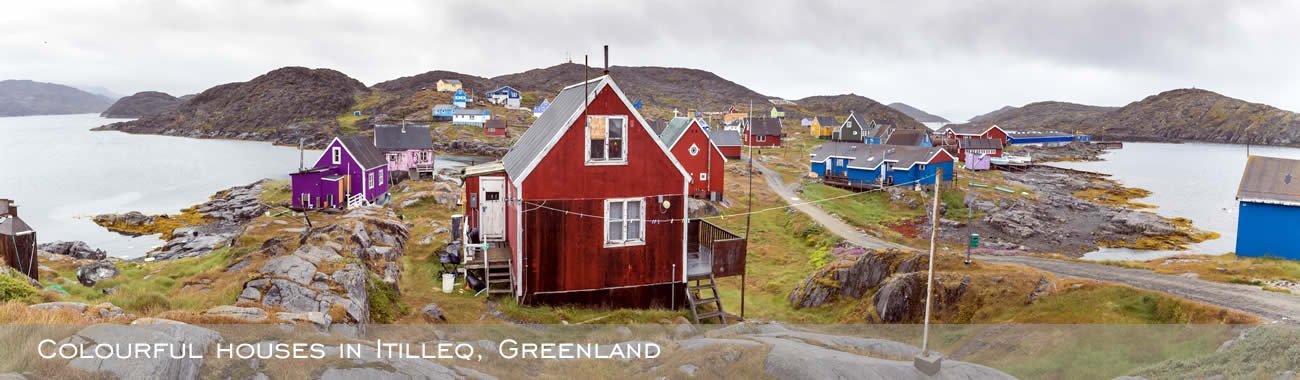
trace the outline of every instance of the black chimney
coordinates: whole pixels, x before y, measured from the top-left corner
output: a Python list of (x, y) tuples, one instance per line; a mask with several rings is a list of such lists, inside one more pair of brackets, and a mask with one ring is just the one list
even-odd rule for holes
[(608, 45), (604, 45), (604, 74), (607, 75), (609, 74), (609, 47)]
[(12, 200), (8, 199), (0, 199), (0, 215), (8, 215), (16, 217), (18, 216), (17, 211), (18, 206), (15, 203), (14, 205)]

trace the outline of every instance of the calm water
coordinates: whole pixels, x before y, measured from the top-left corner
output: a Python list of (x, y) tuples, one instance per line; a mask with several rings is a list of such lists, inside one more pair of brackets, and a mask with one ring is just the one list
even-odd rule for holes
[[(1235, 196), (1246, 161), (1246, 145), (1196, 143), (1176, 144), (1149, 143), (1125, 143), (1123, 149), (1111, 151), (1103, 156), (1104, 162), (1054, 163), (1054, 166), (1112, 174), (1113, 178), (1128, 186), (1150, 190), (1154, 194), (1138, 202), (1156, 205), (1155, 212), (1168, 217), (1185, 217), (1191, 219), (1196, 227), (1220, 233), (1222, 237), (1195, 245), (1187, 252), (1137, 251), (1122, 249), (1105, 249), (1085, 255), (1086, 259), (1113, 260), (1142, 260), (1187, 253), (1224, 254), (1235, 250), (1237, 211)], [(1250, 154), (1255, 155), (1300, 159), (1300, 148), (1250, 146)]]
[[(117, 132), (92, 132), (88, 130), (112, 121), (93, 115), (66, 115), (0, 118), (0, 198), (13, 198), (20, 206), (20, 216), (37, 230), (39, 241), (81, 240), (116, 257), (138, 257), (163, 243), (153, 235), (133, 238), (106, 231), (92, 222), (89, 217), (102, 213), (136, 211), (152, 214), (171, 213), (204, 201), (216, 191), (266, 178), (285, 178), (299, 167), (299, 153), (296, 148), (274, 146), (268, 143), (125, 134)], [(320, 151), (306, 151), (308, 166), (319, 156)]]

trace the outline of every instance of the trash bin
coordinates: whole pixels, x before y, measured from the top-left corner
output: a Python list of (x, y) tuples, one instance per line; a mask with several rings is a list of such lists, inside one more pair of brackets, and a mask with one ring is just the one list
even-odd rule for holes
[(452, 273), (444, 273), (442, 276), (442, 289), (443, 293), (452, 293), (454, 287), (456, 274)]

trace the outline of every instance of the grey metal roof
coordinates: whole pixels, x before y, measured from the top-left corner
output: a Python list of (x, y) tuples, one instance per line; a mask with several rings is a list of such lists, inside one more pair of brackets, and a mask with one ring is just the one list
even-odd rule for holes
[(438, 104), (432, 107), (434, 108), (432, 109), (437, 110), (452, 109), (456, 108), (452, 105), (448, 104)]
[(750, 120), (750, 135), (780, 136), (782, 132), (780, 120), (775, 118), (754, 118)]
[(508, 123), (504, 119), (498, 118), (494, 118), (487, 121), (484, 126), (494, 128), (508, 128)]
[(921, 144), (925, 139), (926, 135), (929, 135), (927, 131), (909, 129), (907, 130), (898, 130), (893, 132), (887, 141), (883, 142), (886, 144), (891, 145), (907, 145), (916, 146)]
[(357, 162), (366, 169), (387, 165), (382, 153), (378, 150), (367, 136), (358, 135), (339, 136), (340, 140)]
[(869, 170), (875, 169), (882, 161), (894, 162), (893, 168), (908, 168), (919, 163), (925, 163), (942, 149), (930, 147), (904, 146), (832, 141), (825, 143), (814, 150), (811, 156), (811, 162), (822, 162), (831, 156), (850, 159), (848, 166)]
[(461, 84), (461, 81), (456, 79), (443, 79), (442, 82), (452, 84)]
[(741, 138), (738, 132), (726, 130), (714, 130), (709, 132), (709, 136), (715, 145), (720, 147), (727, 146), (741, 146), (742, 144)]
[(657, 131), (661, 141), (668, 147), (672, 147), (675, 143), (684, 133), (692, 123), (693, 119), (679, 116), (671, 119), (661, 131)]
[(0, 215), (0, 235), (6, 235), (13, 236), (15, 235), (35, 231), (19, 217), (7, 215)]
[(959, 139), (959, 147), (962, 149), (1000, 149), (1004, 148), (1002, 140), (998, 139), (975, 138)]
[(840, 124), (834, 117), (830, 116), (818, 116), (814, 119), (816, 119), (817, 123), (824, 127), (832, 127), (840, 125)]
[[(596, 92), (604, 85), (608, 77), (602, 76), (590, 81), (589, 85), (585, 86), (581, 83), (566, 88), (557, 95), (547, 109), (517, 141), (503, 157), (502, 162), (508, 174), (512, 180), (518, 179), (533, 161), (541, 155), (550, 144), (552, 139), (566, 127), (571, 117), (582, 108), (588, 97)], [(584, 94), (584, 86), (588, 92)]]
[(1295, 205), (1300, 205), (1300, 160), (1258, 156), (1250, 156), (1243, 174), (1237, 195), (1238, 200), (1271, 202)]
[(379, 149), (383, 151), (402, 150), (418, 150), (433, 149), (433, 145), (431, 129), (428, 125), (375, 125), (374, 145)]

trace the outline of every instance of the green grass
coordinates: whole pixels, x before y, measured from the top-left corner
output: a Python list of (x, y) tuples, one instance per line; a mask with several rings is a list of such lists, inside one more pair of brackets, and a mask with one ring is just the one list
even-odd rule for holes
[(1223, 313), (1221, 309), (1189, 302), (1159, 293), (1122, 286), (1089, 286), (1056, 293), (1049, 297), (1045, 297), (1031, 305), (1021, 308), (1013, 308), (993, 317), (992, 321), (1019, 323), (1052, 323), (1157, 324), (1212, 323), (1216, 322), (1245, 323), (1250, 321), (1236, 319), (1240, 317)]
[(861, 227), (901, 221), (925, 215), (924, 208), (910, 209), (903, 205), (891, 203), (888, 194), (884, 192), (873, 192), (854, 195), (852, 191), (833, 187), (818, 183), (810, 183), (803, 186), (803, 196), (806, 200), (813, 201), (835, 198), (839, 198), (820, 203), (820, 207), (830, 213), (835, 214), (851, 224)]
[[(77, 282), (75, 266), (50, 265), (57, 275), (42, 282), (46, 286), (58, 284), (68, 292), (67, 301), (82, 302), (90, 304), (109, 302), (131, 312), (146, 313), (173, 310), (201, 311), (216, 305), (233, 304), (240, 290), (239, 286), (218, 286), (218, 278), (242, 285), (243, 279), (227, 278), (233, 276), (220, 272), (229, 263), (254, 248), (242, 248), (238, 249), (222, 248), (205, 256), (157, 262), (122, 262), (117, 264), (121, 273), (116, 277), (100, 281), (90, 288)], [(214, 278), (214, 284), (209, 292), (179, 292), (187, 280), (210, 271), (208, 278)], [(111, 295), (104, 294), (103, 289), (116, 288)]]
[(262, 184), (263, 192), (258, 196), (261, 202), (268, 205), (283, 207), (287, 207), (291, 205), (292, 191), (290, 181), (287, 179), (270, 180)]
[(1152, 378), (1169, 378), (1173, 379), (1210, 378), (1219, 375), (1232, 379), (1240, 378), (1267, 379), (1275, 378), (1276, 374), (1283, 371), (1300, 369), (1300, 341), (1300, 329), (1288, 326), (1267, 326), (1252, 330), (1246, 337), (1236, 342), (1223, 351), (1210, 350), (1197, 356), (1186, 358), (1173, 357), (1166, 361), (1137, 370), (1132, 374)]

